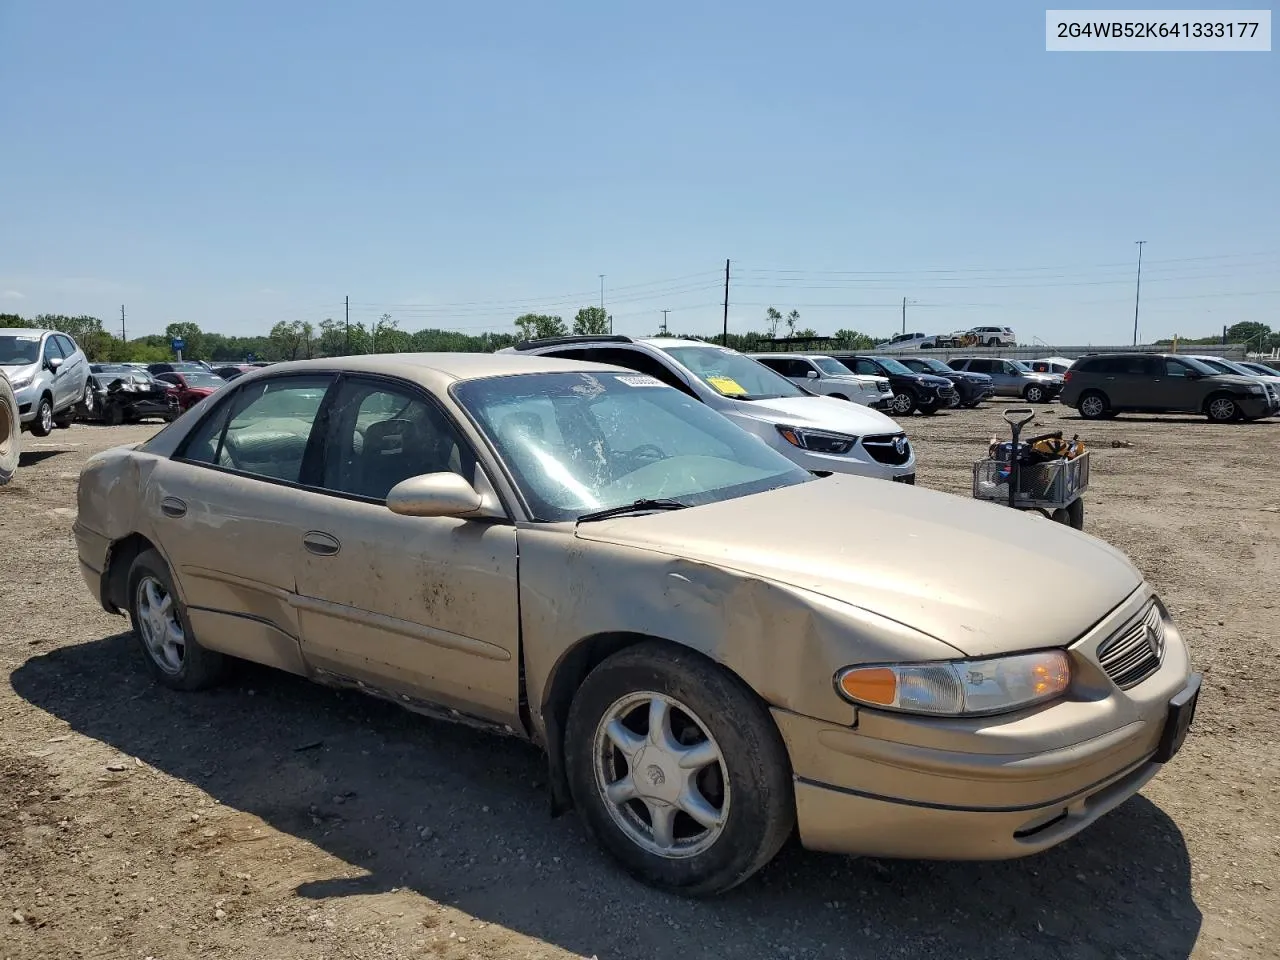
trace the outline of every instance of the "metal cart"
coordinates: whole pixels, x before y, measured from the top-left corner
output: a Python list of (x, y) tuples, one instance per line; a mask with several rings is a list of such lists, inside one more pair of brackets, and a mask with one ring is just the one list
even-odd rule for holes
[(1037, 415), (1031, 408), (1008, 408), (1002, 413), (1012, 430), (1012, 444), (1008, 446), (1010, 460), (986, 458), (973, 463), (973, 498), (1005, 503), (1011, 508), (1023, 510), (1036, 510), (1052, 520), (1069, 525), (1078, 530), (1083, 528), (1084, 514), (1083, 494), (1087, 488), (1089, 476), (1089, 452), (1070, 459), (1058, 459), (1032, 465), (1020, 463), (1018, 455), (1021, 428)]

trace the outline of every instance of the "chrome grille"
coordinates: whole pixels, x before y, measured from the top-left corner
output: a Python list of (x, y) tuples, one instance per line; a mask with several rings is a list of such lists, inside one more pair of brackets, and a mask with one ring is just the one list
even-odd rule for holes
[(1154, 674), (1162, 662), (1165, 640), (1165, 628), (1158, 608), (1154, 603), (1149, 606), (1141, 619), (1125, 628), (1098, 648), (1098, 660), (1103, 669), (1116, 685), (1122, 689), (1131, 688)]

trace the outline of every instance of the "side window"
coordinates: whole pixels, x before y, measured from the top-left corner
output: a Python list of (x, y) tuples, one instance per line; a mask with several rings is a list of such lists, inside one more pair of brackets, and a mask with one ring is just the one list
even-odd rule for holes
[(792, 359), (790, 362), (790, 371), (785, 375), (800, 379), (806, 379), (812, 371), (816, 370), (812, 363), (806, 360), (798, 359)]
[(1015, 376), (1022, 375), (1023, 371), (1009, 361), (999, 361), (1002, 372), (1008, 375)]
[(55, 337), (64, 355), (69, 358), (73, 356), (77, 351), (77, 346), (68, 336), (60, 334)]
[(1165, 375), (1170, 378), (1179, 378), (1186, 379), (1189, 368), (1179, 361), (1171, 359), (1165, 359)]
[(595, 362), (606, 363), (631, 369), (654, 377), (669, 386), (674, 387), (691, 396), (696, 396), (682, 378), (660, 361), (640, 351), (614, 348), (596, 348), (588, 351), (588, 358)]
[[(257, 382), (239, 391), (196, 428), (181, 451), (181, 458), (192, 462), (204, 463), (252, 475), (293, 483), (304, 482), (303, 465), (313, 427), (332, 377), (285, 377)], [(174, 374), (160, 375), (166, 380)]]
[(46, 339), (43, 352), (42, 361), (47, 362), (54, 359), (63, 359), (64, 356), (58, 345), (56, 337), (51, 335)]
[(962, 360), (953, 362), (952, 366), (959, 370), (965, 370), (978, 373), (989, 374), (994, 372), (992, 361), (988, 359), (975, 359), (966, 361)]
[(1132, 376), (1155, 377), (1161, 376), (1163, 372), (1161, 362), (1158, 358), (1146, 357), (1133, 357), (1125, 359), (1121, 372)]
[(757, 360), (776, 372), (786, 375), (786, 358), (778, 357), (758, 357)]
[(320, 485), (327, 490), (380, 500), (399, 482), (422, 474), (454, 472), (470, 479), (474, 474), (475, 462), (471, 452), (441, 409), (410, 387), (373, 380), (352, 378), (343, 380), (328, 411)]
[(871, 361), (863, 358), (858, 358), (854, 363), (854, 372), (860, 375), (867, 375), (878, 376), (882, 375), (877, 365)]

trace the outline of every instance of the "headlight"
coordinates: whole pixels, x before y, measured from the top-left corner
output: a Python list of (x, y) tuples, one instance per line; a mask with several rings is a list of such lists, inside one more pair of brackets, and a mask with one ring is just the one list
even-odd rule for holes
[(1259, 384), (1257, 385), (1250, 385), (1248, 388), (1249, 393), (1254, 394), (1266, 394), (1265, 386)]
[(10, 381), (11, 386), (15, 391), (26, 387), (30, 385), (34, 378), (34, 373), (29, 373), (13, 377)]
[(844, 454), (849, 452), (857, 442), (857, 437), (778, 425), (777, 429), (780, 435), (793, 446), (813, 452), (832, 454)]
[(1058, 649), (985, 659), (889, 665), (848, 667), (835, 675), (836, 690), (846, 699), (856, 704), (912, 713), (947, 716), (981, 715), (1007, 712), (1055, 698), (1067, 690), (1070, 682), (1070, 667), (1067, 655)]
[(891, 383), (887, 380), (877, 380), (876, 385), (880, 392), (887, 392), (891, 390)]

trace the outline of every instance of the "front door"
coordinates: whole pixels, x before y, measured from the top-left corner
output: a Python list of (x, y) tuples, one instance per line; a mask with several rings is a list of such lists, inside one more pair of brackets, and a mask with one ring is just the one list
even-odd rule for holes
[(319, 489), (301, 495), (307, 517), (298, 546), (297, 602), (303, 652), (310, 668), (338, 679), (361, 683), (402, 700), (438, 705), (514, 727), (519, 724), (519, 672), (516, 531), (511, 523), (475, 519), (408, 517), (391, 513), (384, 504), (388, 491), (400, 481), (423, 474), (452, 471), (474, 482), (477, 464), (472, 450), (437, 403), (418, 387), (382, 378), (344, 377), (327, 410)]
[(1180, 360), (1171, 357), (1161, 358), (1151, 358), (1148, 362), (1156, 366), (1157, 372), (1149, 386), (1151, 405), (1158, 409), (1185, 411), (1198, 411), (1203, 391), (1191, 367)]

